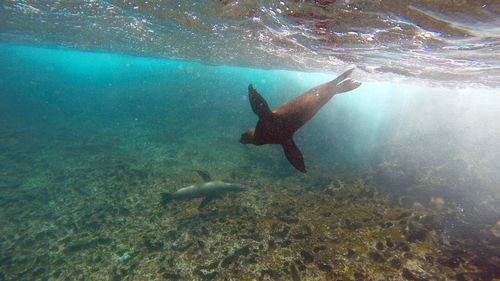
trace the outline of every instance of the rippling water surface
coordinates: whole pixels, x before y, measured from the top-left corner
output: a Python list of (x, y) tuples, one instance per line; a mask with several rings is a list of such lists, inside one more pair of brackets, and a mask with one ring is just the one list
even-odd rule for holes
[(343, 70), (349, 65), (355, 65), (365, 72), (357, 72), (365, 80), (388, 80), (405, 79), (458, 86), (483, 85), (496, 87), (500, 85), (500, 19), (500, 2), (493, 0), (451, 0), (443, 1), (417, 0), (395, 1), (384, 0), (372, 1), (342, 1), (328, 0), (306, 1), (225, 0), (217, 1), (106, 1), (86, 0), (64, 1), (44, 1), (38, 0), (4, 1), (0, 9), (0, 40), (6, 43), (18, 43), (123, 53), (134, 55), (186, 60), (204, 63), (327, 72)]

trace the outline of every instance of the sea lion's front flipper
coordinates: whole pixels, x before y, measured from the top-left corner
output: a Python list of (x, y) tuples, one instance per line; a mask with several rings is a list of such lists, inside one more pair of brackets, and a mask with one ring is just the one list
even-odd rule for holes
[(204, 207), (208, 204), (215, 199), (220, 198), (218, 197), (222, 197), (218, 195), (214, 195), (212, 196), (208, 196), (203, 199), (198, 207), (199, 209), (200, 207), (200, 209)]
[(248, 87), (248, 93), (249, 99), (252, 109), (256, 115), (260, 118), (264, 118), (267, 116), (272, 115), (272, 113), (267, 103), (263, 97), (255, 90), (251, 84)]
[(294, 142), (291, 138), (282, 143), (282, 144), (286, 157), (291, 164), (298, 170), (304, 173), (306, 173), (305, 165), (304, 162), (303, 157), (301, 152)]
[(193, 169), (191, 170), (197, 172), (202, 179), (206, 182), (212, 181), (211, 180), (211, 178), (208, 172), (200, 170)]

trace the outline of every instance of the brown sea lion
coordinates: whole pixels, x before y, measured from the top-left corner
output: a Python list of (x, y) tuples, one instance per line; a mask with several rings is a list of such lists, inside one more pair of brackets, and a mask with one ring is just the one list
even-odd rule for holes
[(296, 145), (293, 140), (293, 134), (316, 114), (322, 106), (328, 102), (335, 94), (346, 92), (355, 89), (362, 83), (346, 78), (353, 72), (354, 68), (345, 72), (332, 81), (317, 86), (298, 96), (287, 101), (272, 111), (263, 97), (250, 84), (248, 88), (249, 101), (254, 112), (259, 118), (255, 128), (249, 129), (241, 135), (240, 142), (244, 144), (264, 145), (265, 144), (281, 144), (288, 160), (295, 168), (306, 174), (305, 166), (302, 154)]

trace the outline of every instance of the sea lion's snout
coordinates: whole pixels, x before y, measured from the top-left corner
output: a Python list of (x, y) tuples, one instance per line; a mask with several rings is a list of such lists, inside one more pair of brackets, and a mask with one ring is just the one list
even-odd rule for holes
[(254, 135), (254, 129), (249, 129), (242, 134), (240, 138), (240, 143), (245, 144), (249, 144), (253, 143)]

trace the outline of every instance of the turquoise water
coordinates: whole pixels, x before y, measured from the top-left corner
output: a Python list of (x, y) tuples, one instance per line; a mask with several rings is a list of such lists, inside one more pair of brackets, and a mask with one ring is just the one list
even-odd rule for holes
[[(401, 279), (422, 278), (473, 278), (464, 272), (469, 270), (490, 281), (498, 261), (474, 260), (482, 253), (486, 260), (498, 239), (498, 197), (500, 140), (498, 118), (500, 100), (497, 89), (443, 88), (426, 85), (365, 82), (356, 90), (336, 96), (295, 136), (309, 172), (303, 175), (291, 167), (279, 146), (246, 146), (238, 142), (241, 132), (254, 126), (257, 120), (249, 105), (246, 89), (251, 82), (273, 108), (312, 87), (337, 77), (335, 73), (313, 73), (206, 65), (191, 62), (0, 44), (0, 190), (1, 195), (0, 280), (101, 280), (105, 279), (122, 280), (252, 278), (289, 279), (320, 280), (334, 276), (347, 280), (373, 277)], [(201, 180), (190, 169), (206, 170), (215, 178), (247, 186), (251, 190), (243, 194), (230, 194), (201, 210), (191, 200), (163, 208), (159, 206), (160, 192), (171, 192)], [(411, 256), (386, 242), (378, 254), (376, 242), (405, 237), (411, 248)], [(402, 225), (400, 234), (391, 233), (392, 226), (385, 227), (387, 222)], [(419, 271), (410, 265), (416, 263), (423, 268), (440, 267), (435, 272)], [(476, 229), (488, 237), (472, 241)], [(326, 247), (328, 260), (323, 260), (318, 247)], [(333, 235), (347, 241), (337, 246)], [(301, 242), (301, 233), (309, 237), (310, 243)], [(439, 262), (430, 263), (424, 259), (426, 255)]]
[[(156, 133), (161, 134), (163, 130), (189, 128), (192, 134), (206, 126), (224, 126), (230, 129), (236, 141), (242, 131), (254, 125), (257, 119), (251, 110), (246, 95), (247, 85), (251, 83), (264, 95), (271, 107), (276, 107), (286, 100), (301, 93), (314, 86), (332, 79), (336, 74), (310, 73), (276, 70), (268, 70), (223, 66), (208, 66), (189, 62), (125, 56), (107, 53), (95, 53), (6, 45), (2, 45), (2, 85), (4, 102), (2, 106), (3, 118), (17, 118), (8, 124), (14, 126), (15, 122), (37, 122), (44, 120), (43, 125), (65, 123), (75, 129), (83, 123), (92, 124), (96, 127), (138, 124), (146, 127), (154, 125)], [(494, 89), (457, 89), (382, 82), (378, 83), (366, 83), (355, 91), (336, 96), (309, 124), (298, 132), (297, 137), (304, 147), (321, 162), (340, 156), (343, 161), (351, 161), (353, 154), (361, 159), (353, 161), (358, 164), (369, 158), (388, 138), (423, 136), (445, 127), (448, 131), (445, 135), (425, 138), (429, 149), (440, 149), (433, 142), (448, 142), (466, 150), (472, 143), (497, 139), (495, 120), (499, 102)], [(488, 154), (498, 147), (489, 145), (481, 148)], [(415, 141), (411, 146), (418, 147), (424, 145)], [(481, 128), (477, 128), (476, 123), (481, 123)]]

